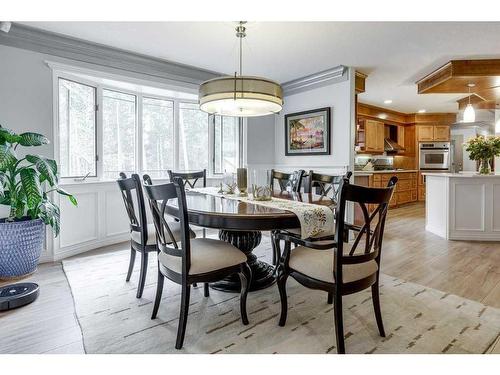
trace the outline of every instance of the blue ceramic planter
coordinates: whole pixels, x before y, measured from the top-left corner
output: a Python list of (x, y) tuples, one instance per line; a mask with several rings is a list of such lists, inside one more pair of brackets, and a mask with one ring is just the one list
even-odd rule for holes
[(18, 221), (10, 222), (6, 222), (5, 219), (0, 220), (0, 279), (8, 279), (19, 278), (31, 274), (36, 270), (43, 246), (43, 242), (45, 233), (45, 226), (41, 219), (33, 219), (25, 218)]

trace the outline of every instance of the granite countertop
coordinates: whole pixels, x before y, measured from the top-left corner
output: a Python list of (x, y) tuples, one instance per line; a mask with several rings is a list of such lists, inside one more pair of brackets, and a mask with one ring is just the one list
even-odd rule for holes
[(454, 178), (500, 178), (500, 173), (496, 172), (498, 173), (487, 175), (481, 175), (476, 172), (463, 172), (459, 173), (441, 172), (424, 172), (423, 170), (422, 174), (426, 176), (427, 176)]
[(388, 170), (366, 171), (362, 170), (354, 171), (354, 176), (369, 176), (375, 174), (388, 174), (401, 173), (418, 172), (418, 170), (414, 170), (402, 169), (400, 170)]

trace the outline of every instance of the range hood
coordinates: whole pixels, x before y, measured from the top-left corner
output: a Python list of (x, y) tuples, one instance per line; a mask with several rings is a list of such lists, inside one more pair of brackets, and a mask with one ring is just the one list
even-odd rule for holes
[(401, 146), (396, 142), (393, 140), (389, 138), (385, 138), (384, 141), (384, 151), (388, 153), (394, 153), (399, 151), (403, 151), (406, 149), (405, 148)]

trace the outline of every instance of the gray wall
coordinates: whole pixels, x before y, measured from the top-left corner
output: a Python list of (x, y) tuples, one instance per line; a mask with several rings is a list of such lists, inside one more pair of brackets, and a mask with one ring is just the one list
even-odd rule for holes
[(247, 151), (247, 164), (249, 168), (266, 168), (274, 166), (275, 148), (275, 115), (271, 115), (263, 117), (248, 118), (247, 123), (247, 143), (246, 147)]
[[(52, 76), (50, 68), (44, 62), (44, 55), (29, 51), (0, 45), (0, 124), (4, 127), (9, 128), (16, 132), (35, 131), (45, 135), (51, 140), (53, 139), (52, 100)], [(37, 147), (36, 152), (50, 157), (54, 155), (52, 145)]]

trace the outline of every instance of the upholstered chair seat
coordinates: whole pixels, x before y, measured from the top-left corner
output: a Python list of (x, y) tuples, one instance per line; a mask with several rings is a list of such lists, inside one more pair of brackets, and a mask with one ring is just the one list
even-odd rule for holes
[[(301, 236), (301, 228), (299, 227), (300, 228), (296, 228), (286, 229), (286, 230), (288, 233), (296, 236), (299, 237)], [(311, 238), (315, 238), (322, 237), (331, 236), (334, 234), (333, 231), (328, 231), (328, 233), (322, 233), (316, 237), (314, 236)]]
[[(329, 283), (335, 283), (333, 271), (334, 250), (319, 250), (313, 249), (303, 246), (299, 246), (291, 251), (289, 262), (289, 267), (294, 270), (312, 278)], [(343, 282), (348, 283), (360, 280), (374, 274), (379, 270), (375, 260), (371, 260), (366, 262), (353, 264), (344, 264), (342, 269), (343, 275)], [(344, 253), (346, 253), (346, 248), (349, 244), (344, 244)]]
[[(174, 237), (176, 242), (180, 241), (181, 232), (180, 223), (176, 221), (172, 220), (166, 220), (169, 227)], [(156, 240), (156, 234), (154, 224), (148, 224), (147, 229), (148, 233), (147, 244), (155, 244)], [(132, 231), (131, 236), (132, 240), (138, 243), (141, 243), (141, 233), (136, 231)], [(191, 238), (195, 238), (195, 233), (192, 231), (190, 231)]]
[[(201, 274), (234, 266), (247, 261), (247, 256), (241, 251), (229, 243), (214, 239), (201, 238), (191, 240), (191, 263), (189, 271), (189, 275)], [(182, 258), (170, 255), (160, 251), (158, 260), (161, 264), (177, 273), (182, 273)]]

